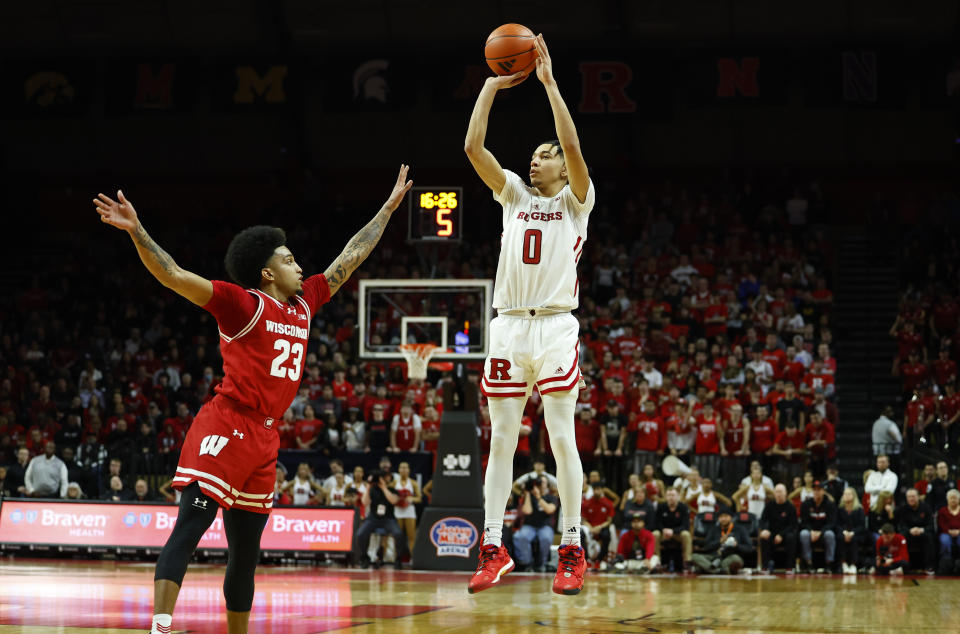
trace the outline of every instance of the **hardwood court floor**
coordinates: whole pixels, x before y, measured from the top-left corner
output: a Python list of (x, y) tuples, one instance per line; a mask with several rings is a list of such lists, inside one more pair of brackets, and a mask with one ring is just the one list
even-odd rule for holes
[[(326, 569), (307, 567), (261, 567), (250, 632), (268, 634), (304, 634), (339, 631), (416, 633), (453, 632), (522, 634), (559, 631), (592, 633), (675, 632), (960, 632), (960, 612), (956, 611), (960, 579), (803, 576), (700, 577), (589, 575), (584, 592), (573, 598), (550, 593), (551, 575), (513, 574), (504, 578), (501, 586), (473, 596), (466, 592), (467, 573), (436, 573)], [(150, 626), (153, 564), (0, 559), (0, 633), (104, 633), (147, 632)], [(222, 566), (193, 566), (188, 574), (174, 618), (176, 631), (223, 633)]]

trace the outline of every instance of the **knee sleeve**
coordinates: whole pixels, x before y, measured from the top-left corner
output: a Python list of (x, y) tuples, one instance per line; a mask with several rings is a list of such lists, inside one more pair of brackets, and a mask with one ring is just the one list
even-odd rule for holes
[(224, 511), (224, 527), (228, 542), (228, 562), (224, 580), (223, 591), (227, 610), (235, 612), (250, 612), (254, 595), (254, 575), (259, 558), (261, 536), (270, 515), (234, 509)]
[(216, 501), (203, 493), (198, 484), (194, 482), (187, 486), (182, 492), (178, 516), (173, 530), (159, 556), (155, 574), (155, 581), (168, 580), (181, 585), (189, 562), (200, 540), (215, 518), (219, 507)]

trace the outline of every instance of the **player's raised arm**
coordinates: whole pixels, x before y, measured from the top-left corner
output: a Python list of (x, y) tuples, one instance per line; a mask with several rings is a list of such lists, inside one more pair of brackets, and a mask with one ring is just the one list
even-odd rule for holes
[(412, 185), (412, 181), (405, 180), (410, 166), (402, 165), (392, 192), (385, 203), (370, 222), (351, 238), (341, 253), (330, 265), (324, 273), (329, 286), (330, 295), (333, 296), (350, 276), (368, 256), (380, 239), (390, 218)]
[(530, 75), (518, 72), (512, 75), (491, 77), (487, 78), (475, 104), (469, 123), (464, 146), (464, 150), (477, 173), (483, 181), (495, 194), (499, 195), (504, 185), (506, 179), (503, 169), (495, 157), (484, 145), (490, 110), (497, 91), (517, 85), (526, 79)]
[(93, 201), (102, 221), (127, 232), (131, 237), (142, 261), (151, 274), (164, 285), (199, 306), (205, 306), (212, 298), (213, 286), (211, 282), (178, 266), (171, 256), (160, 247), (144, 229), (131, 202), (118, 190), (117, 194), (119, 202), (101, 193)]
[(581, 151), (578, 135), (570, 113), (560, 93), (552, 72), (552, 63), (542, 33), (534, 41), (538, 56), (536, 62), (536, 73), (546, 90), (554, 117), (557, 136), (562, 149), (571, 191), (581, 203), (585, 202), (589, 186), (589, 173)]

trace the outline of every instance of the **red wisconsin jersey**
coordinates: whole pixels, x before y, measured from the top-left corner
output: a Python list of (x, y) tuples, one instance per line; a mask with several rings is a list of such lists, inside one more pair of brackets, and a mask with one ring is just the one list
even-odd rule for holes
[(303, 281), (303, 296), (295, 295), (285, 304), (257, 289), (244, 289), (237, 285), (221, 281), (213, 281), (213, 296), (204, 308), (216, 318), (220, 333), (220, 346), (224, 369), (224, 380), (216, 389), (217, 393), (268, 417), (280, 419), (296, 395), (305, 361), (310, 322), (315, 311), (330, 299), (329, 287), (324, 275), (314, 275)]

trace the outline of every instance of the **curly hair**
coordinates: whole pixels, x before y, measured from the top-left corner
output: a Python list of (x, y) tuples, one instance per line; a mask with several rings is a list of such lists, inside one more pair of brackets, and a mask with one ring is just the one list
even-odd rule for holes
[(285, 245), (286, 241), (286, 234), (282, 229), (263, 225), (256, 225), (243, 230), (234, 237), (228, 247), (225, 259), (225, 267), (230, 277), (238, 284), (246, 288), (259, 288), (261, 279), (261, 271), (278, 247)]

